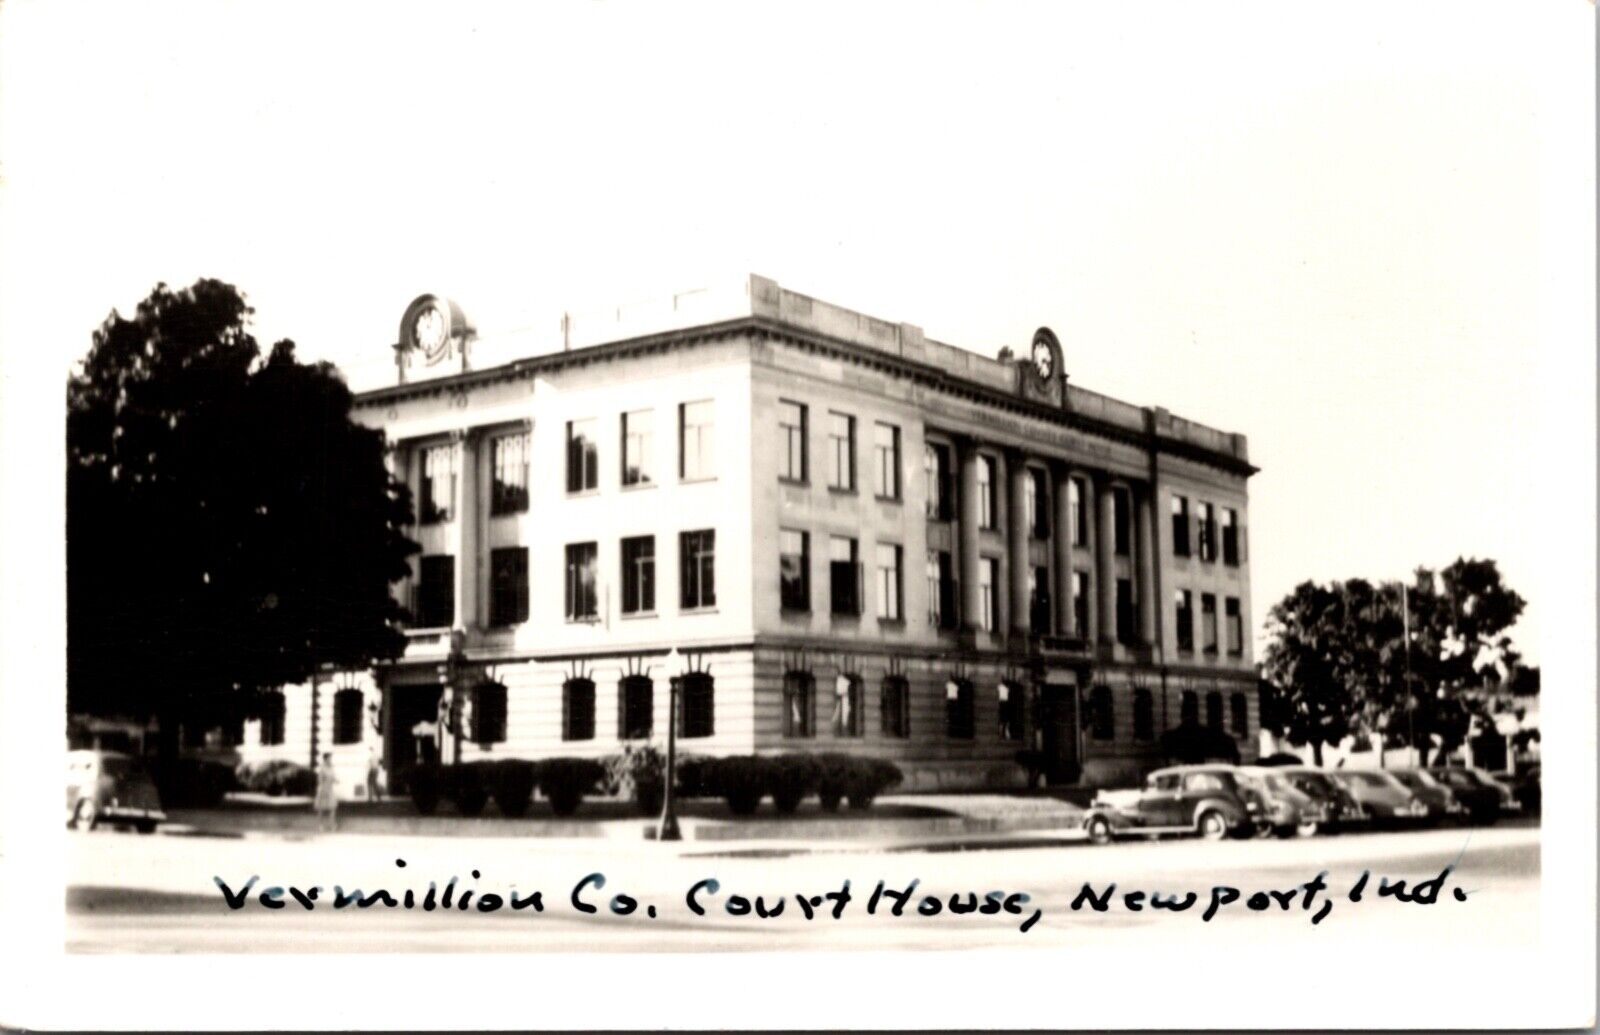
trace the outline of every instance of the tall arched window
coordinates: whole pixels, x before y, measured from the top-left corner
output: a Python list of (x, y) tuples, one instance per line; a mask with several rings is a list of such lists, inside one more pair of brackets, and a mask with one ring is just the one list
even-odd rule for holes
[(709, 737), (714, 735), (714, 680), (708, 673), (696, 672), (683, 675), (680, 685), (680, 710), (679, 735), (686, 738)]
[(947, 736), (954, 739), (973, 739), (975, 734), (974, 693), (972, 681), (963, 679), (949, 679), (946, 684), (946, 702)]
[(1023, 735), (1023, 721), (1025, 701), (1025, 691), (1019, 683), (1008, 681), (1002, 681), (998, 684), (997, 691), (999, 703), (999, 732), (1002, 740), (1011, 741), (1021, 740)]
[(332, 742), (337, 745), (358, 743), (361, 739), (362, 726), (363, 693), (360, 689), (346, 688), (337, 691), (334, 696), (333, 725)]
[(1247, 696), (1242, 692), (1234, 692), (1230, 699), (1232, 730), (1234, 736), (1241, 738), (1248, 736), (1249, 726), (1247, 703)]
[(621, 678), (618, 689), (618, 738), (623, 739), (649, 739), (653, 729), (653, 683), (648, 675), (635, 674)]
[(264, 746), (275, 746), (284, 744), (286, 704), (282, 691), (272, 690), (263, 695), (258, 730), (258, 742)]
[(1091, 734), (1095, 740), (1110, 740), (1114, 738), (1114, 714), (1112, 692), (1108, 686), (1101, 685), (1093, 687), (1090, 697)]
[(483, 746), (504, 742), (506, 738), (507, 714), (507, 691), (503, 684), (492, 681), (486, 681), (474, 687), (471, 714), (471, 735), (474, 743)]
[(1184, 690), (1181, 695), (1180, 720), (1180, 725), (1199, 725), (1199, 705), (1197, 692), (1190, 690)]
[(1148, 689), (1141, 687), (1135, 690), (1133, 700), (1133, 735), (1136, 740), (1147, 741), (1154, 738), (1154, 716), (1152, 692)]
[(1209, 691), (1206, 697), (1206, 725), (1213, 729), (1220, 730), (1224, 728), (1223, 700), (1221, 694), (1216, 691)]
[(898, 675), (888, 675), (883, 681), (881, 689), (881, 726), (884, 737), (899, 738), (909, 737), (909, 686), (905, 677)]
[(792, 670), (785, 673), (783, 680), (783, 736), (789, 738), (806, 738), (814, 735), (814, 679), (809, 672)]
[(595, 734), (595, 689), (592, 680), (580, 677), (567, 680), (563, 686), (563, 740), (573, 741), (592, 740)]
[(834, 735), (841, 737), (858, 737), (864, 734), (864, 718), (862, 714), (862, 680), (858, 675), (843, 673), (835, 679), (832, 723)]

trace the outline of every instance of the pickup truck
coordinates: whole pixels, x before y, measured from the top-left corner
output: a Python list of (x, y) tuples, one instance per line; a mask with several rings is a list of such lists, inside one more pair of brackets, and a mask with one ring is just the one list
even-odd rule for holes
[(1105, 844), (1117, 837), (1196, 834), (1211, 841), (1234, 835), (1254, 833), (1267, 823), (1261, 791), (1227, 765), (1192, 765), (1161, 768), (1149, 774), (1144, 789), (1101, 791), (1085, 812), (1083, 828), (1093, 842)]

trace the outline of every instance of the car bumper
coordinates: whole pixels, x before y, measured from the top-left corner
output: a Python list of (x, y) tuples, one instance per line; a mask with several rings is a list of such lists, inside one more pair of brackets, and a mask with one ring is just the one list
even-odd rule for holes
[(164, 822), (168, 819), (163, 810), (119, 805), (107, 805), (100, 810), (99, 818), (103, 821), (110, 822)]

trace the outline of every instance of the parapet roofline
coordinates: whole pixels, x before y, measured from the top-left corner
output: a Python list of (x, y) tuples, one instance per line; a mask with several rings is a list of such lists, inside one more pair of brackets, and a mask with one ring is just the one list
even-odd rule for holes
[[(995, 359), (930, 339), (915, 325), (885, 321), (786, 289), (769, 279), (751, 274), (741, 289), (678, 293), (655, 305), (640, 303), (563, 319), (555, 349), (482, 368), (441, 375), (356, 393), (355, 405), (367, 407), (522, 378), (568, 366), (749, 332), (789, 338), (840, 352), (844, 357), (877, 365), (989, 403), (1121, 439), (1158, 444), (1163, 451), (1202, 459), (1248, 477), (1260, 470), (1248, 463), (1247, 438), (1177, 417), (1160, 407), (1142, 408), (1065, 382), (1065, 406), (1045, 404), (1018, 393), (1018, 360)], [(653, 322), (658, 329), (636, 333)]]

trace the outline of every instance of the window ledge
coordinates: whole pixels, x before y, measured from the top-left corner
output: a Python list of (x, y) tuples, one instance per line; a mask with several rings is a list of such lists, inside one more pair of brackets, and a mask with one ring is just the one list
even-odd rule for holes
[(493, 518), (513, 518), (518, 516), (527, 514), (530, 509), (526, 506), (515, 508), (510, 508), (498, 510), (491, 509), (489, 517)]
[(717, 475), (706, 475), (708, 476), (688, 477), (680, 477), (679, 484), (699, 484), (703, 483), (714, 482), (718, 480)]
[(850, 487), (842, 487), (829, 484), (828, 489), (830, 494), (850, 496), (858, 495), (857, 489)]
[(620, 612), (620, 620), (632, 620), (653, 619), (658, 617), (658, 612), (653, 609), (648, 611)]
[(794, 607), (785, 605), (780, 607), (780, 614), (784, 617), (809, 618), (812, 613), (809, 605), (805, 607)]
[(892, 496), (888, 496), (879, 494), (875, 494), (875, 501), (879, 503), (900, 505), (904, 502), (903, 497), (898, 495)]
[(684, 616), (715, 614), (719, 611), (715, 605), (711, 605), (703, 607), (680, 608), (679, 615)]
[(887, 627), (893, 629), (904, 629), (906, 622), (903, 617), (897, 618), (887, 618), (879, 616), (877, 620), (880, 627)]
[(579, 490), (567, 490), (565, 496), (570, 499), (599, 496), (601, 491), (597, 487)]
[(631, 492), (657, 488), (659, 484), (653, 481), (648, 480), (627, 484), (623, 484), (620, 489), (625, 492)]
[(586, 625), (597, 626), (601, 624), (601, 620), (598, 615), (578, 617), (567, 616), (565, 620), (568, 625)]
[(804, 478), (792, 478), (779, 475), (778, 482), (782, 485), (801, 488), (809, 488), (810, 484), (809, 480)]

